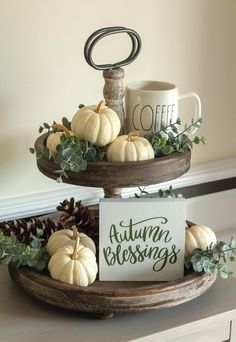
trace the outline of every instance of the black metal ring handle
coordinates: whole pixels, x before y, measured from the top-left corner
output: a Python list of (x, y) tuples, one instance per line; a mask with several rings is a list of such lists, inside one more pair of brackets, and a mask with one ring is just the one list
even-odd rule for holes
[[(84, 55), (87, 62), (90, 66), (98, 70), (102, 70), (113, 69), (124, 66), (130, 63), (135, 60), (139, 53), (141, 49), (141, 39), (138, 33), (132, 29), (127, 28), (119, 26), (115, 26), (113, 27), (108, 27), (102, 28), (96, 31), (90, 35), (85, 44), (84, 49)], [(112, 34), (116, 34), (119, 33), (127, 33), (131, 39), (132, 43), (132, 48), (131, 52), (127, 58), (119, 62), (112, 64), (100, 64), (102, 65), (95, 64), (92, 58), (92, 52), (94, 48), (98, 41), (107, 36)]]

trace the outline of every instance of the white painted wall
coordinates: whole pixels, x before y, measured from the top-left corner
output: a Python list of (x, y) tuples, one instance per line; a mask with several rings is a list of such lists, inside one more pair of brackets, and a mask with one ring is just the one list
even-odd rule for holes
[[(101, 73), (88, 66), (83, 57), (83, 47), (88, 36), (97, 29), (106, 26), (123, 25), (137, 30), (142, 37), (143, 45), (141, 53), (136, 61), (125, 68), (125, 83), (141, 79), (164, 80), (174, 82), (179, 86), (180, 91), (194, 90), (201, 96), (204, 115), (204, 123), (198, 134), (207, 136), (207, 146), (196, 147), (193, 154), (192, 164), (200, 164), (207, 161), (233, 157), (236, 153), (235, 135), (236, 118), (235, 114), (236, 76), (236, 0), (230, 0), (105, 0), (95, 1), (69, 0), (0, 0), (0, 113), (1, 123), (0, 146), (0, 199), (65, 187), (41, 175), (37, 170), (34, 158), (28, 151), (28, 147), (32, 145), (38, 134), (38, 126), (43, 122), (59, 121), (62, 116), (72, 117), (79, 103), (91, 104), (97, 102), (102, 96), (103, 79)], [(130, 47), (129, 39), (123, 35), (105, 38), (97, 48), (95, 55), (98, 62), (114, 61), (128, 55)]]

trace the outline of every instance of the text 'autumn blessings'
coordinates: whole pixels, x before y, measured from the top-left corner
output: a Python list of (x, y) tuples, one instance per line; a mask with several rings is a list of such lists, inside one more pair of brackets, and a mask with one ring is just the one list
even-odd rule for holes
[(128, 222), (121, 221), (119, 225), (111, 224), (109, 232), (109, 238), (111, 245), (103, 248), (103, 253), (106, 263), (110, 266), (117, 264), (122, 265), (126, 263), (134, 264), (143, 262), (147, 259), (154, 259), (153, 270), (156, 272), (161, 271), (167, 263), (174, 264), (177, 260), (177, 256), (180, 251), (175, 244), (171, 243), (172, 238), (170, 235), (170, 231), (166, 227), (168, 220), (164, 217), (152, 217), (134, 223), (131, 217)]

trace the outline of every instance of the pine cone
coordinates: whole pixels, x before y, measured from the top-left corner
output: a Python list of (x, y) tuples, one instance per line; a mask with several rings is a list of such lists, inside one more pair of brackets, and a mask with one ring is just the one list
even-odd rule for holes
[(98, 217), (92, 210), (87, 207), (82, 205), (81, 201), (75, 202), (74, 197), (69, 200), (63, 200), (57, 208), (58, 211), (63, 212), (58, 221), (64, 225), (64, 226), (68, 228), (75, 224), (79, 232), (87, 234), (91, 239), (92, 238), (98, 250), (99, 238), (99, 230)]
[(31, 218), (27, 220), (22, 219), (20, 220), (14, 220), (0, 223), (0, 229), (4, 235), (8, 236), (15, 235), (19, 241), (29, 245), (32, 240), (32, 236), (37, 236), (37, 230), (41, 229), (43, 233), (41, 237), (39, 237), (43, 239), (42, 243), (43, 247), (47, 243), (48, 239), (54, 231), (60, 230), (64, 228), (61, 223), (56, 224), (51, 220), (49, 218), (45, 220), (40, 220), (36, 218)]
[(60, 204), (57, 208), (58, 211), (62, 211), (64, 213), (60, 216), (59, 220), (64, 226), (68, 226), (70, 227), (75, 224), (75, 225), (80, 226), (84, 228), (89, 228), (93, 227), (96, 223), (95, 215), (94, 214), (92, 210), (87, 207), (82, 205), (81, 201), (75, 202), (75, 198), (71, 198), (70, 201), (66, 200), (60, 203)]

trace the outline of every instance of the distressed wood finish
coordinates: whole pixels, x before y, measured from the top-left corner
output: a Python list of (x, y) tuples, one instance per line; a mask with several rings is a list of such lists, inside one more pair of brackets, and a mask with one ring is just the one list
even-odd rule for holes
[[(120, 162), (110, 162), (106, 161), (88, 162), (87, 170), (79, 173), (72, 172), (68, 172), (69, 178), (64, 178), (64, 182), (76, 185), (91, 187), (100, 187), (108, 189), (138, 186), (142, 186), (161, 183), (178, 177), (184, 174), (189, 169), (190, 165), (191, 151), (187, 151), (182, 153), (175, 153), (168, 156), (161, 157), (151, 160), (135, 162), (128, 162), (124, 163)], [(53, 161), (42, 158), (37, 160), (37, 164), (40, 171), (49, 178), (56, 179), (57, 175), (54, 171), (59, 170), (59, 165), (56, 165)], [(35, 147), (43, 146), (48, 135), (47, 133), (40, 136), (35, 143)]]
[(30, 295), (44, 302), (60, 307), (76, 311), (96, 313), (101, 315), (101, 317), (110, 317), (113, 313), (135, 312), (153, 309), (157, 309), (166, 308), (180, 304), (196, 298), (210, 288), (216, 279), (216, 276), (211, 276), (204, 273), (192, 273), (179, 280), (171, 282), (101, 282), (97, 281), (91, 285), (85, 288), (78, 286), (68, 284), (54, 280), (47, 275), (36, 272), (26, 267), (16, 268), (10, 264), (9, 272), (14, 282)]
[(121, 123), (121, 127), (120, 134), (124, 134), (125, 116), (123, 104), (124, 92), (123, 80), (124, 76), (124, 69), (122, 68), (119, 68), (115, 69), (103, 70), (103, 76), (105, 80), (105, 84), (103, 90), (103, 92), (106, 103), (107, 106), (112, 109), (116, 112), (119, 118)]

